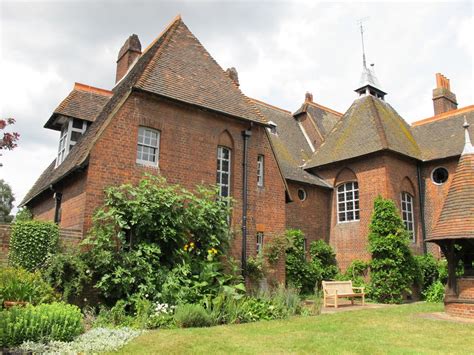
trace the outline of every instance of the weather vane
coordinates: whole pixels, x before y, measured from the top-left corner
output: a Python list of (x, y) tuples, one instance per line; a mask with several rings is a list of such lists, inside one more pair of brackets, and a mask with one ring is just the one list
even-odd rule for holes
[(369, 17), (365, 17), (363, 18), (362, 18), (357, 21), (360, 28), (361, 37), (363, 56), (363, 66), (366, 67), (366, 58), (365, 54), (364, 37), (364, 30), (363, 23), (369, 19)]

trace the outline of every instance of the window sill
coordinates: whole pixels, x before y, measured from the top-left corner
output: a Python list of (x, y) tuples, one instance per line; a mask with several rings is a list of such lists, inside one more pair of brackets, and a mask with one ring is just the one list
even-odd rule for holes
[(137, 165), (141, 167), (149, 168), (159, 170), (159, 165), (157, 164), (151, 163), (149, 162), (139, 161), (137, 159), (136, 164)]
[(351, 223), (360, 222), (360, 219), (356, 219), (358, 220), (344, 221), (338, 221), (337, 223), (338, 225), (342, 225)]

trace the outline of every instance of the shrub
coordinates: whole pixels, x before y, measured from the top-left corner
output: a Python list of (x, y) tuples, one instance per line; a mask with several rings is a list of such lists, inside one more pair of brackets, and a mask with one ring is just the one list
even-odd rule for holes
[(311, 243), (309, 252), (312, 262), (320, 265), (318, 265), (321, 269), (321, 276), (322, 280), (333, 280), (336, 276), (338, 272), (337, 262), (336, 259), (336, 255), (332, 247), (323, 240), (318, 240)]
[(436, 303), (438, 303), (443, 302), (444, 298), (445, 290), (445, 286), (438, 280), (431, 284), (426, 290), (423, 294), (427, 302)]
[(29, 221), (17, 221), (12, 226), (12, 232), (10, 242), (9, 259), (9, 263), (14, 266), (23, 268), (29, 271), (35, 271), (43, 266), (49, 254), (53, 254), (57, 251), (59, 235), (59, 229), (57, 225), (51, 222), (47, 222), (33, 220)]
[(28, 208), (24, 207), (20, 209), (19, 209), (15, 216), (14, 222), (21, 221), (28, 221), (33, 219), (32, 213), (31, 212)]
[(424, 255), (414, 256), (418, 270), (419, 274), (417, 275), (418, 283), (421, 287), (421, 291), (424, 292), (439, 278), (439, 270), (438, 263), (434, 257), (430, 254), (426, 254)]
[(263, 253), (270, 266), (275, 266), (281, 258), (285, 256), (285, 252), (288, 244), (288, 241), (286, 235), (279, 235), (272, 238), (269, 243), (264, 244), (264, 249)]
[(174, 316), (175, 321), (178, 326), (183, 328), (200, 327), (208, 327), (212, 325), (213, 321), (210, 315), (201, 305), (193, 304), (185, 304), (177, 307), (176, 312)]
[(35, 354), (41, 354), (45, 353), (54, 354), (95, 354), (100, 352), (115, 351), (127, 344), (131, 340), (140, 335), (142, 331), (129, 328), (112, 329), (104, 328), (94, 328), (81, 335), (72, 342), (54, 341), (45, 344), (42, 342), (35, 342), (29, 341), (22, 343), (19, 349), (25, 352), (31, 352)]
[(260, 255), (255, 256), (257, 257), (249, 257), (247, 260), (247, 264), (246, 273), (250, 280), (254, 282), (258, 282), (260, 280), (264, 277), (264, 260), (262, 256)]
[(305, 235), (299, 230), (288, 230), (286, 233), (287, 240), (286, 259), (286, 284), (299, 289), (302, 294), (308, 294), (312, 292), (316, 286), (321, 280), (322, 266), (318, 259), (313, 262), (307, 262), (305, 254)]
[(367, 287), (365, 282), (368, 272), (370, 266), (370, 262), (364, 262), (366, 261), (356, 259), (351, 262), (345, 273), (337, 275), (337, 280), (351, 280), (354, 286), (360, 287), (362, 286)]
[(31, 303), (35, 305), (41, 303), (52, 302), (56, 297), (54, 290), (43, 280), (39, 272), (31, 273), (22, 269), (10, 268), (2, 268), (0, 271), (0, 309), (5, 301), (23, 301)]
[(52, 255), (47, 261), (43, 272), (43, 276), (48, 282), (51, 285), (62, 294), (64, 300), (67, 301), (72, 302), (74, 298), (80, 295), (85, 285), (91, 282), (91, 274), (87, 264), (83, 259), (81, 255), (76, 252), (65, 252)]
[(54, 303), (35, 306), (30, 305), (25, 307), (14, 307), (7, 311), (5, 310), (0, 312), (0, 347), (9, 347), (16, 346), (26, 341), (71, 341), (77, 336), (83, 332), (82, 315), (79, 308), (75, 306), (59, 303)]
[(385, 303), (400, 303), (403, 299), (404, 293), (410, 293), (416, 274), (416, 267), (415, 262), (408, 245), (409, 241), (409, 236), (393, 201), (379, 196), (374, 203), (374, 210), (369, 228), (370, 232), (369, 237), (369, 249), (372, 255), (371, 268), (370, 297), (378, 302)]

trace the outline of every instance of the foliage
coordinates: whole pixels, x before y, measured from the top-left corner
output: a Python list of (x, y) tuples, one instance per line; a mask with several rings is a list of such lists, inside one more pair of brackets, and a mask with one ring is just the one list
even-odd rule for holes
[(210, 315), (201, 305), (195, 304), (184, 304), (178, 306), (175, 313), (174, 317), (175, 321), (178, 326), (183, 328), (202, 327), (208, 327), (212, 325), (213, 321)]
[(149, 176), (136, 186), (129, 185), (107, 188), (104, 207), (95, 214), (93, 231), (86, 241), (88, 251), (86, 255), (87, 263), (91, 267), (93, 279), (98, 280), (95, 285), (111, 305), (120, 299), (128, 299), (132, 297), (145, 298), (147, 294), (154, 300), (169, 303), (195, 303), (211, 294), (215, 295), (223, 285), (238, 281), (224, 271), (223, 259), (229, 243), (229, 228), (228, 223), (229, 201), (218, 197), (215, 189), (198, 187), (196, 192), (192, 193), (176, 185), (167, 184), (163, 178)]
[(12, 192), (11, 188), (8, 183), (7, 183), (2, 179), (0, 179), (0, 223), (9, 223), (13, 220), (13, 216), (10, 213), (13, 207), (13, 203), (15, 199)]
[(79, 296), (83, 290), (84, 286), (91, 281), (90, 271), (86, 263), (78, 252), (69, 251), (56, 254), (47, 259), (44, 269), (43, 274), (44, 279), (58, 291), (62, 294), (63, 300), (71, 302), (73, 298)]
[(322, 280), (333, 280), (336, 276), (339, 270), (337, 266), (336, 255), (332, 247), (323, 240), (318, 240), (311, 243), (309, 252), (312, 262), (320, 265), (314, 265), (320, 267)]
[(440, 281), (438, 280), (434, 282), (422, 293), (425, 298), (427, 302), (434, 303), (438, 303), (443, 302), (445, 293), (445, 288), (444, 284)]
[(35, 305), (42, 303), (52, 302), (56, 297), (54, 291), (42, 278), (39, 272), (31, 273), (22, 269), (10, 268), (0, 268), (0, 309), (5, 301), (21, 301), (28, 302)]
[(15, 222), (20, 221), (28, 221), (33, 219), (33, 216), (31, 211), (26, 207), (23, 207), (19, 209), (15, 216)]
[(37, 306), (15, 307), (0, 312), (0, 347), (10, 347), (18, 345), (26, 341), (71, 341), (77, 336), (83, 332), (82, 315), (79, 308), (75, 306), (62, 303), (54, 303), (50, 304), (42, 304)]
[(359, 287), (363, 286), (367, 287), (365, 281), (367, 277), (370, 265), (370, 263), (362, 260), (354, 259), (348, 267), (345, 273), (337, 275), (337, 280), (351, 280), (354, 286)]
[(128, 303), (124, 300), (119, 300), (113, 307), (109, 309), (105, 307), (101, 307), (98, 315), (94, 323), (94, 327), (106, 327), (110, 328), (123, 327), (132, 327), (135, 321), (134, 317), (129, 314), (130, 313), (126, 311), (126, 307), (128, 307)]
[(321, 264), (317, 261), (311, 262), (306, 259), (304, 243), (305, 245), (305, 235), (299, 230), (288, 230), (286, 233), (287, 242), (286, 255), (286, 279), (287, 285), (290, 285), (300, 290), (302, 294), (307, 294), (312, 293), (317, 284), (322, 280), (321, 271)]
[(260, 280), (264, 277), (265, 272), (265, 268), (263, 256), (262, 255), (258, 255), (255, 257), (249, 257), (247, 260), (247, 264), (246, 273), (250, 280), (256, 282)]
[(10, 242), (9, 259), (9, 263), (14, 266), (21, 267), (29, 271), (33, 271), (43, 267), (48, 255), (56, 252), (58, 245), (59, 233), (59, 229), (57, 225), (51, 222), (47, 222), (32, 220), (30, 221), (19, 221), (14, 223), (12, 227), (12, 232)]
[(106, 328), (94, 328), (76, 338), (75, 340), (71, 342), (53, 341), (46, 344), (42, 342), (35, 342), (29, 341), (22, 343), (19, 349), (25, 352), (31, 352), (35, 354), (51, 353), (58, 354), (89, 354), (117, 350), (135, 338), (143, 333), (143, 331), (127, 328), (112, 329)]
[(151, 313), (146, 325), (146, 328), (150, 329), (161, 328), (169, 328), (173, 327), (174, 323), (174, 314), (176, 307), (165, 303), (160, 303), (158, 302), (153, 305), (152, 313)]
[(285, 235), (277, 235), (272, 238), (269, 243), (264, 244), (264, 248), (263, 252), (266, 259), (271, 266), (275, 266), (278, 262), (285, 254), (287, 246), (287, 239)]
[(416, 271), (416, 264), (409, 248), (409, 236), (393, 201), (379, 196), (374, 203), (374, 210), (369, 228), (370, 232), (369, 237), (369, 250), (372, 255), (371, 268), (370, 297), (378, 302), (385, 303), (400, 303), (403, 299), (403, 294), (412, 292), (410, 288), (415, 279)]
[[(16, 132), (3, 132), (3, 137), (0, 137), (0, 156), (2, 156), (1, 151), (6, 150), (11, 150), (17, 147), (17, 142), (19, 139), (20, 135)], [(5, 130), (7, 126), (12, 125), (15, 123), (15, 119), (11, 118), (6, 118), (8, 119), (0, 119), (0, 131), (4, 131)], [(2, 165), (2, 163), (0, 163), (0, 168)]]
[(437, 260), (430, 254), (426, 254), (424, 255), (420, 255), (414, 256), (418, 270), (417, 280), (422, 292), (425, 292), (434, 282), (438, 280), (439, 276), (439, 268)]

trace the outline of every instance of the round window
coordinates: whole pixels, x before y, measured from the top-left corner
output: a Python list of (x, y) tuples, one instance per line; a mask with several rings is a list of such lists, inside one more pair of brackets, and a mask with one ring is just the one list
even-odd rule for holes
[(302, 188), (301, 188), (299, 189), (298, 190), (298, 198), (302, 201), (306, 200), (307, 196), (307, 195), (306, 191)]
[(436, 184), (440, 185), (446, 182), (448, 178), (449, 174), (446, 168), (441, 167), (437, 167), (439, 168), (435, 168), (432, 172), (432, 176), (431, 177), (433, 182)]

